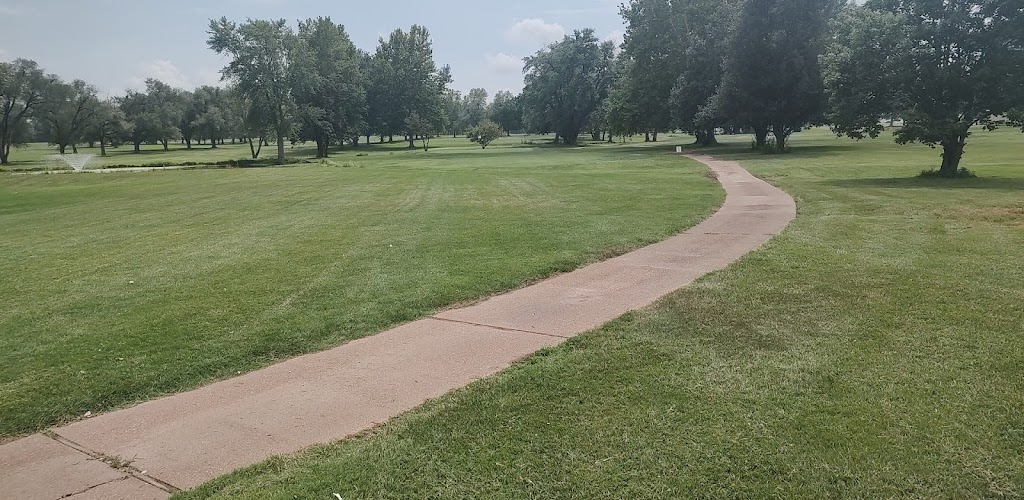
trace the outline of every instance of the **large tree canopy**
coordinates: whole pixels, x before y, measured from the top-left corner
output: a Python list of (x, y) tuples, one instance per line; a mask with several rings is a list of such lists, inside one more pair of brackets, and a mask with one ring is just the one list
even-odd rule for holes
[(621, 92), (628, 92), (628, 98), (638, 112), (635, 116), (637, 129), (656, 134), (669, 129), (671, 120), (671, 109), (666, 104), (670, 97), (673, 85), (682, 68), (680, 54), (682, 49), (681, 26), (674, 17), (672, 2), (668, 0), (631, 0), (629, 4), (621, 7), (620, 12), (627, 26), (622, 49), (622, 57), (630, 62), (620, 74), (621, 79), (628, 80), (622, 83)]
[(445, 101), (448, 85), (451, 81), (450, 69), (446, 66), (439, 69), (434, 60), (431, 40), (427, 28), (414, 24), (408, 32), (398, 29), (391, 33), (387, 40), (381, 39), (374, 57), (382, 95), (375, 97), (380, 104), (381, 121), (386, 128), (386, 134), (405, 133), (409, 141), (410, 148), (415, 148), (415, 138), (424, 130), (436, 131), (441, 129), (446, 116)]
[(877, 136), (882, 129), (878, 122), (884, 117), (899, 116), (905, 123), (894, 133), (897, 143), (919, 142), (942, 150), (941, 176), (956, 176), (971, 129), (977, 125), (992, 129), (1001, 123), (1001, 115), (1024, 103), (1024, 48), (1021, 31), (1024, 24), (1024, 6), (1019, 2), (987, 0), (954, 0), (939, 2), (931, 0), (872, 0), (862, 7), (850, 5), (835, 26), (835, 36), (825, 56), (827, 83), (832, 109), (830, 120), (835, 131), (852, 137)]
[(293, 85), (292, 54), (296, 46), (296, 37), (284, 20), (251, 20), (239, 25), (224, 18), (210, 21), (208, 46), (217, 53), (229, 55), (233, 60), (222, 70), (223, 77), (235, 83), (238, 90), (245, 96), (253, 109), (257, 109), (277, 138), (277, 161), (283, 164), (285, 157), (284, 140), (293, 130), (295, 123), (295, 102), (292, 93)]
[(829, 21), (841, 4), (841, 0), (747, 0), (741, 5), (725, 59), (722, 81), (716, 100), (718, 109), (730, 116), (735, 123), (753, 128), (760, 143), (769, 129), (774, 134), (778, 150), (785, 150), (786, 140), (791, 133), (809, 124), (823, 122), (826, 104), (819, 61)]
[(677, 0), (672, 3), (672, 16), (676, 23), (680, 38), (679, 69), (669, 101), (674, 126), (696, 135), (698, 143), (706, 146), (716, 144), (715, 129), (728, 121), (728, 116), (715, 103), (714, 97), (719, 90), (723, 75), (723, 61), (726, 56), (726, 46), (734, 12), (738, 4), (737, 0)]
[(51, 81), (44, 88), (44, 99), (38, 110), (38, 117), (45, 130), (50, 142), (58, 147), (60, 154), (65, 154), (68, 144), (73, 146), (81, 140), (87, 126), (99, 105), (96, 89), (82, 80), (76, 80), (70, 83), (64, 82), (55, 77), (51, 77)]
[(294, 95), (302, 117), (300, 138), (316, 141), (318, 157), (327, 157), (329, 144), (348, 138), (358, 138), (364, 126), (366, 107), (366, 96), (361, 70), (362, 56), (353, 44), (343, 26), (334, 24), (330, 18), (319, 18), (299, 22), (298, 42), (293, 66), (295, 87)]
[(13, 62), (0, 62), (0, 164), (8, 164), (11, 147), (28, 139), (28, 134), (24, 133), (28, 119), (44, 99), (43, 90), (47, 88), (49, 79), (33, 60), (18, 59)]
[(577, 31), (525, 60), (525, 87), (522, 94), (525, 115), (532, 129), (539, 132), (553, 131), (567, 144), (576, 144), (579, 135), (586, 125), (591, 113), (597, 110), (608, 94), (612, 81), (615, 46), (610, 42), (600, 43), (591, 29)]

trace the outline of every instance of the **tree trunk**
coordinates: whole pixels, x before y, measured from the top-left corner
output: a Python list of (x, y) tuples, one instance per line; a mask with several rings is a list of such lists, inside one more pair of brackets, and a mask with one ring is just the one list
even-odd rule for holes
[(716, 137), (716, 132), (714, 127), (708, 127), (704, 132), (704, 138), (702, 142), (702, 146), (708, 146), (719, 145)]
[(285, 143), (283, 134), (278, 133), (277, 138), (277, 163), (282, 165), (285, 161)]
[(74, 154), (78, 154), (78, 152), (77, 147), (75, 143), (72, 143), (71, 145), (73, 153)]
[(192, 142), (190, 138), (186, 138), (185, 141), (187, 150), (191, 150), (192, 148)]
[(140, 149), (141, 141), (133, 141), (134, 151), (132, 152), (136, 153), (140, 153)]
[(653, 131), (652, 136), (652, 141), (650, 142), (658, 142), (658, 131)]
[(756, 127), (752, 127), (754, 132), (756, 144), (757, 147), (762, 148), (766, 146), (767, 142), (767, 136), (768, 132), (767, 127), (758, 127), (754, 126)]
[(58, 144), (59, 154), (64, 155), (66, 150), (66, 144)]
[(163, 146), (164, 151), (168, 151), (169, 149), (168, 144), (168, 140), (165, 139), (161, 141)]
[(773, 134), (776, 140), (776, 150), (780, 152), (784, 152), (786, 147), (786, 142), (788, 135), (783, 127), (773, 127)]
[(101, 151), (101, 157), (105, 157), (107, 156), (106, 149), (105, 134), (101, 134), (101, 138), (99, 141), (99, 143)]
[(959, 167), (964, 151), (965, 141), (962, 137), (954, 140), (943, 141), (942, 163), (940, 169), (940, 176), (944, 177), (953, 178), (957, 176), (959, 172)]
[(408, 136), (409, 146), (407, 146), (411, 149), (415, 149), (416, 148), (415, 141), (415, 134), (409, 134)]
[(264, 140), (263, 138), (259, 138), (256, 142), (255, 147), (252, 138), (249, 138), (248, 141), (252, 158), (253, 160), (258, 159), (260, 153), (263, 146)]
[(0, 138), (0, 165), (5, 165), (9, 163), (9, 146), (7, 143), (6, 138)]
[(644, 143), (651, 142), (651, 139), (650, 132), (645, 132), (645, 136)]

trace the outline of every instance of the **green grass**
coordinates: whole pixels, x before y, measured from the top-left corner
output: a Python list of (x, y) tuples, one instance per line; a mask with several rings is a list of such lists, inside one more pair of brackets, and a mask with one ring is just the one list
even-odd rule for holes
[[(107, 156), (100, 156), (100, 148), (83, 145), (78, 150), (79, 154), (90, 154), (95, 156), (87, 163), (86, 169), (132, 166), (173, 166), (195, 164), (225, 164), (239, 161), (252, 162), (251, 154), (248, 144), (233, 144), (229, 142), (214, 149), (207, 144), (194, 144), (191, 150), (180, 144), (170, 143), (167, 151), (160, 145), (143, 144), (139, 153), (135, 153), (131, 144), (107, 149)], [(70, 170), (67, 165), (54, 157), (58, 152), (57, 147), (41, 143), (34, 143), (13, 149), (10, 158), (10, 164), (0, 167), (0, 172), (11, 171)], [(363, 153), (384, 152), (400, 153), (407, 149), (408, 143), (396, 137), (393, 143), (378, 143), (378, 138), (374, 137), (369, 145), (363, 142), (356, 149), (332, 154), (342, 157)], [(532, 136), (516, 135), (496, 140), (491, 147), (529, 146), (530, 141), (544, 144), (550, 140), (551, 135), (536, 135)], [(316, 154), (315, 143), (301, 143), (296, 145), (286, 144), (286, 157), (291, 161), (311, 160)], [(441, 137), (431, 140), (431, 147), (470, 149), (477, 147), (464, 138)], [(263, 146), (258, 160), (259, 164), (273, 164), (276, 157), (276, 145)], [(73, 151), (69, 148), (65, 151), (69, 154)]]
[[(207, 145), (194, 145), (192, 150), (182, 145), (171, 144), (168, 151), (164, 151), (162, 145), (142, 145), (140, 153), (134, 153), (131, 145), (126, 145), (116, 148), (108, 148), (106, 157), (101, 157), (99, 147), (89, 148), (84, 146), (79, 148), (79, 154), (87, 154), (96, 155), (87, 164), (88, 169), (103, 168), (113, 166), (160, 166), (179, 165), (189, 163), (216, 163), (251, 159), (251, 155), (247, 144), (224, 144), (213, 150)], [(67, 165), (52, 157), (58, 153), (56, 148), (45, 144), (33, 143), (21, 148), (15, 148), (10, 156), (11, 164), (3, 166), (3, 170), (13, 171), (36, 170), (68, 170)], [(315, 154), (315, 149), (301, 144), (294, 147), (286, 146), (286, 155), (292, 159), (303, 159)], [(264, 147), (260, 155), (261, 160), (273, 160), (276, 151), (274, 147)], [(67, 153), (72, 153), (69, 147)]]
[(329, 163), (288, 167), (131, 173), (0, 176), (0, 284), (0, 436), (18, 435), (71, 419), (190, 388), (298, 354), (324, 349), (448, 307), (664, 238), (694, 224), (714, 211), (725, 195), (698, 164), (642, 147), (524, 148), (513, 138), (483, 151), (464, 140), (434, 141), (442, 147), (425, 153), (391, 145), (338, 155)]
[(271, 460), (214, 481), (178, 498), (351, 498), (642, 498), (719, 497), (754, 498), (1019, 497), (1024, 494), (1024, 245), (1024, 136), (1009, 131), (974, 135), (964, 164), (982, 177), (962, 180), (919, 179), (917, 173), (938, 163), (936, 152), (918, 146), (900, 147), (883, 140), (854, 143), (817, 131), (796, 136), (793, 154), (764, 156), (747, 152), (745, 138), (711, 152), (735, 160), (793, 194), (798, 199), (799, 218), (765, 248), (642, 311), (634, 313), (400, 417), (362, 437)]

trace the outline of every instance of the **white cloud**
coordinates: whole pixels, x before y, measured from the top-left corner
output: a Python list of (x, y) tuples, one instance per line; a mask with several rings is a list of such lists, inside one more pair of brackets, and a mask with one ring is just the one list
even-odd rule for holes
[(604, 37), (603, 40), (608, 41), (612, 41), (618, 46), (622, 44), (624, 40), (624, 32), (620, 30), (614, 30)]
[(611, 41), (615, 44), (616, 50), (616, 54), (621, 48), (621, 46), (624, 40), (624, 32), (620, 30), (614, 30), (607, 35), (601, 40), (606, 41)]
[(8, 53), (7, 50), (0, 48), (0, 62), (6, 62), (10, 61), (10, 58)]
[(518, 21), (514, 24), (506, 31), (505, 36), (508, 41), (524, 45), (539, 46), (545, 45), (560, 40), (566, 33), (565, 29), (559, 24), (555, 23), (546, 23), (543, 19), (529, 18)]
[(190, 90), (202, 85), (222, 86), (219, 71), (203, 68), (188, 74), (180, 70), (172, 61), (164, 59), (157, 59), (137, 63), (138, 75), (129, 79), (130, 88), (140, 90), (144, 88), (146, 79), (153, 78), (161, 81), (173, 87), (186, 89)]
[(219, 71), (205, 68), (198, 71), (195, 79), (196, 81), (196, 86), (201, 86), (206, 85), (218, 87), (224, 85), (221, 81), (221, 75)]
[(522, 59), (502, 52), (495, 55), (485, 55), (486, 66), (490, 71), (496, 74), (503, 75), (516, 74), (521, 73), (524, 63)]
[(190, 79), (175, 66), (170, 60), (162, 59), (156, 59), (154, 60), (141, 62), (137, 66), (141, 74), (130, 79), (131, 83), (133, 87), (140, 88), (145, 85), (145, 80), (149, 78), (153, 78), (161, 81), (173, 87), (184, 88), (192, 88)]
[(16, 6), (12, 6), (4, 4), (0, 4), (0, 16), (15, 16), (20, 15), (24, 13), (24, 9), (20, 7)]

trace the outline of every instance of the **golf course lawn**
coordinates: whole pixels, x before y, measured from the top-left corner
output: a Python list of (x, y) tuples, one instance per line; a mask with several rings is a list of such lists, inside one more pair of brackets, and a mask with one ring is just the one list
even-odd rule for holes
[(796, 134), (791, 155), (762, 155), (748, 152), (746, 137), (724, 138), (734, 144), (710, 151), (722, 159), (734, 159), (797, 198), (799, 216), (781, 236), (725, 271), (715, 273), (647, 308), (533, 357), (505, 372), (429, 403), (359, 437), (249, 467), (179, 496), (183, 498), (392, 498), (508, 498), (853, 497), (1019, 497), (1024, 493), (1024, 137), (1018, 131), (978, 132), (970, 140), (963, 165), (978, 173), (979, 179), (920, 179), (916, 174), (939, 163), (938, 152), (918, 145), (898, 146), (885, 139), (861, 142), (836, 139), (821, 130)]
[(401, 144), (344, 152), (328, 162), (276, 168), (222, 169), (108, 174), (0, 175), (0, 284), (0, 437), (13, 437), (82, 416), (128, 405), (254, 369), (297, 354), (320, 350), (468, 301), (659, 240), (700, 222), (722, 203), (724, 192), (699, 164), (641, 145), (561, 148), (532, 147), (513, 137), (483, 151), (463, 139), (436, 140), (432, 151), (406, 151)]

